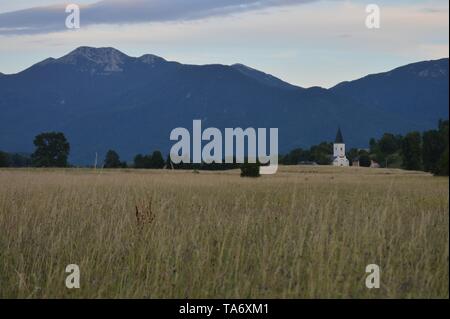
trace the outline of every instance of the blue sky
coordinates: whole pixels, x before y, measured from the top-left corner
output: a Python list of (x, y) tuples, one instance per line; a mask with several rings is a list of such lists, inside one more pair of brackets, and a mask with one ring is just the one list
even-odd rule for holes
[[(156, 0), (76, 0), (72, 2), (81, 5), (81, 29), (75, 31), (63, 29), (66, 14), (63, 9), (65, 2), (57, 0), (18, 0), (0, 2), (0, 73), (16, 73), (47, 57), (59, 57), (81, 45), (99, 46), (112, 46), (132, 56), (150, 53), (181, 62), (196, 64), (218, 63), (225, 64), (242, 63), (272, 74), (292, 83), (305, 87), (316, 86), (330, 87), (341, 81), (355, 79), (371, 73), (382, 72), (398, 66), (416, 61), (448, 57), (449, 15), (448, 1), (438, 0), (426, 1), (400, 0), (396, 1), (302, 0)], [(365, 6), (370, 3), (378, 4), (381, 9), (381, 29), (367, 29), (364, 22), (366, 18)], [(3, 32), (27, 26), (33, 27), (33, 32)]]

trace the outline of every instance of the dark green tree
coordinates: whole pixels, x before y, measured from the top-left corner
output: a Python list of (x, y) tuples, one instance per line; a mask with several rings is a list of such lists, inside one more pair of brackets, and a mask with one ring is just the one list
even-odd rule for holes
[(298, 162), (304, 161), (308, 161), (309, 159), (309, 152), (300, 148), (298, 148), (291, 151), (286, 155), (282, 157), (280, 163), (284, 165), (296, 165), (300, 163)]
[(449, 176), (449, 125), (449, 121), (448, 120), (444, 121), (440, 120), (442, 121), (439, 121), (439, 132), (441, 135), (444, 142), (445, 148), (439, 159), (436, 171), (434, 172), (436, 175), (445, 176)]
[(351, 148), (348, 153), (347, 156), (348, 160), (349, 158), (350, 165), (352, 165), (353, 161), (357, 159), (359, 155), (359, 153), (358, 149), (354, 148)]
[(323, 142), (318, 145), (314, 146), (311, 147), (309, 156), (309, 161), (313, 161), (320, 165), (327, 165), (331, 164), (332, 159), (331, 156), (333, 153), (333, 143), (332, 143)]
[(123, 164), (120, 160), (118, 153), (113, 150), (109, 150), (106, 154), (104, 161), (104, 168), (120, 168), (124, 166)]
[[(159, 151), (155, 151), (150, 155), (145, 155), (139, 154), (135, 156), (134, 161), (134, 168), (141, 169), (163, 169), (166, 164), (163, 157), (161, 152)], [(169, 168), (171, 167), (169, 161)]]
[(30, 157), (26, 155), (17, 153), (12, 153), (14, 154), (10, 154), (10, 162), (11, 160), (10, 166), (15, 167), (28, 167), (32, 166), (32, 161)]
[(36, 148), (35, 152), (31, 155), (32, 161), (34, 166), (39, 167), (67, 167), (68, 163), (67, 161), (70, 150), (70, 145), (66, 139), (63, 133), (59, 132), (48, 132), (37, 135), (34, 140), (34, 144)]
[(149, 161), (150, 163), (150, 168), (158, 169), (162, 169), (164, 167), (165, 163), (161, 152), (157, 150), (158, 151), (154, 151), (151, 156)]
[(372, 138), (369, 143), (370, 147), (370, 157), (375, 161), (381, 165), (382, 167), (386, 167), (391, 162), (396, 160), (401, 149), (401, 142), (402, 138), (400, 135), (396, 135), (389, 133), (384, 133), (382, 137), (378, 141)]
[(8, 153), (1, 151), (0, 152), (0, 167), (9, 167), (11, 163), (10, 156)]
[(402, 163), (403, 161), (402, 167), (407, 170), (420, 170), (422, 167), (422, 163), (421, 158), (422, 158), (421, 135), (419, 132), (409, 132), (404, 138), (402, 142)]
[(400, 146), (397, 139), (395, 135), (390, 133), (384, 133), (382, 137), (378, 142), (379, 151), (385, 156), (390, 155), (396, 152), (400, 149)]
[(422, 138), (422, 158), (424, 170), (428, 172), (436, 172), (438, 168), (438, 164), (441, 157), (446, 147), (444, 138), (440, 132), (436, 130), (425, 131)]
[(441, 156), (438, 163), (436, 171), (434, 173), (439, 176), (449, 176), (449, 148), (447, 144), (447, 147)]
[(372, 154), (376, 154), (374, 153), (378, 152), (379, 148), (378, 144), (376, 140), (377, 139), (371, 138), (369, 141), (370, 153)]
[(148, 161), (148, 157), (141, 154), (139, 154), (135, 156), (134, 161), (134, 168), (139, 169), (143, 169), (148, 168), (149, 164)]

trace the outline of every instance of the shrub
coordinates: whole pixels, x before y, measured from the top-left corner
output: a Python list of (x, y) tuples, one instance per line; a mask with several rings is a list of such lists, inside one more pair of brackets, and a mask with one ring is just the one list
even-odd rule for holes
[(359, 157), (359, 163), (361, 167), (370, 167), (371, 165), (371, 160), (369, 154), (366, 152), (361, 152), (360, 156)]
[(260, 164), (258, 163), (245, 163), (241, 165), (241, 177), (259, 177), (260, 175)]

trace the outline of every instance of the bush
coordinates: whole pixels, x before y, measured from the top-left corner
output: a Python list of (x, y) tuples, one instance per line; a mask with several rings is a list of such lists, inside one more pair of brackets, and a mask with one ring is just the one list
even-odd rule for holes
[(361, 167), (370, 167), (371, 165), (371, 161), (370, 157), (368, 153), (364, 152), (365, 153), (361, 153), (359, 157), (359, 163)]
[(258, 163), (245, 163), (241, 165), (241, 177), (259, 177), (260, 175), (260, 164)]

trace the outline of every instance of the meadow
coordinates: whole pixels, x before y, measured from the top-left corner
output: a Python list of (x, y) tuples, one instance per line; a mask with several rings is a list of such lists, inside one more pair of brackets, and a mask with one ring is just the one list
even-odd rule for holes
[[(306, 166), (281, 167), (276, 175), (257, 178), (240, 178), (239, 171), (217, 172), (204, 172), (157, 170), (16, 169), (0, 169), (0, 298), (449, 298), (449, 292), (449, 179), (423, 173), (389, 169), (345, 168)], [(366, 274), (365, 269), (367, 264), (378, 264), (381, 270), (381, 288), (369, 290), (365, 285)], [(68, 289), (65, 285), (67, 264), (78, 264), (81, 272), (81, 289)]]

